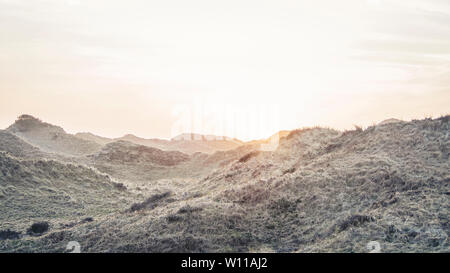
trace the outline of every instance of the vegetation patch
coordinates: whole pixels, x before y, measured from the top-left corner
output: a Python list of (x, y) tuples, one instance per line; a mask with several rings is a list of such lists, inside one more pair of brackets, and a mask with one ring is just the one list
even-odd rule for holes
[(127, 189), (127, 188), (123, 183), (119, 183), (113, 182), (114, 187), (119, 190), (122, 191), (128, 190)]
[(183, 220), (183, 217), (176, 215), (170, 215), (166, 217), (167, 222), (171, 223), (174, 222), (178, 222)]
[(146, 199), (145, 201), (140, 203), (136, 203), (131, 206), (129, 210), (131, 212), (140, 211), (146, 209), (153, 209), (158, 206), (158, 203), (162, 200), (170, 196), (171, 194), (172, 193), (168, 191), (160, 194), (155, 194)]
[(9, 229), (5, 230), (0, 230), (0, 240), (4, 240), (19, 239), (20, 237), (20, 232), (12, 231)]
[(80, 222), (83, 223), (93, 222), (95, 220), (91, 217), (87, 217), (85, 218)]
[(178, 210), (178, 213), (181, 214), (191, 213), (201, 211), (204, 209), (200, 207), (193, 207), (189, 205), (185, 205), (187, 206), (184, 206)]
[(281, 198), (279, 199), (274, 201), (269, 204), (269, 208), (275, 213), (277, 214), (280, 213), (290, 213), (295, 212), (297, 207), (297, 203), (295, 201), (291, 201), (285, 198)]
[(243, 156), (239, 159), (239, 163), (244, 163), (251, 159), (251, 158), (255, 157), (260, 154), (260, 151), (253, 151)]
[(32, 224), (30, 228), (27, 231), (28, 234), (31, 235), (40, 235), (48, 231), (49, 229), (49, 223), (47, 222), (38, 222), (33, 224)]
[(292, 167), (283, 171), (283, 175), (290, 173), (294, 173), (296, 170), (296, 168), (294, 167)]
[(339, 222), (338, 227), (339, 231), (344, 231), (351, 227), (357, 227), (362, 225), (368, 222), (372, 222), (376, 220), (373, 217), (364, 215), (353, 215), (351, 216), (340, 223)]

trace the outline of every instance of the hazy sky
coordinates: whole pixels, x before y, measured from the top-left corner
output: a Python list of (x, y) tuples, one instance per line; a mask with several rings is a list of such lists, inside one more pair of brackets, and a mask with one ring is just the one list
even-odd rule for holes
[[(211, 108), (219, 112), (227, 106), (242, 112), (243, 119), (252, 120), (251, 115), (258, 116), (262, 127), (257, 133), (245, 132), (245, 124), (233, 133), (242, 138), (264, 137), (278, 129), (292, 129), (305, 126), (321, 125), (339, 128), (349, 128), (356, 124), (367, 126), (391, 117), (407, 119), (448, 114), (450, 102), (450, 0), (317, 0), (311, 1), (217, 0), (138, 0), (117, 1), (95, 0), (0, 0), (0, 128), (8, 127), (20, 113), (27, 113), (63, 127), (69, 132), (88, 131), (113, 138), (130, 132), (143, 137), (170, 137), (180, 117), (180, 109)], [(268, 124), (266, 107), (277, 106), (279, 122)], [(202, 126), (199, 133), (212, 132), (211, 126)], [(221, 112), (216, 120), (227, 120)], [(212, 118), (207, 112), (202, 118)]]

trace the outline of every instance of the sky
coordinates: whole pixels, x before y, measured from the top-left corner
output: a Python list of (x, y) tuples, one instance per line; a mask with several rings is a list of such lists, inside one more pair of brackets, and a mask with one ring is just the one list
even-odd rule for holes
[(130, 0), (126, 1), (102, 0), (0, 0), (0, 128), (6, 128), (21, 114), (30, 114), (48, 122), (59, 125), (71, 133), (88, 131), (102, 136), (117, 137), (129, 133), (148, 138), (169, 138), (184, 131), (225, 135), (246, 140), (267, 137), (278, 131), (318, 125), (347, 130), (355, 125), (368, 126), (389, 118), (409, 120), (449, 114), (450, 96), (450, 0), (318, 0), (312, 1), (290, 0), (189, 0)]

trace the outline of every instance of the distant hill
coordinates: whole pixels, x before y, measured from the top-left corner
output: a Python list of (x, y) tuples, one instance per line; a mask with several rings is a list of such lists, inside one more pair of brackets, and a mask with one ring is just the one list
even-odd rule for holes
[(77, 133), (75, 136), (84, 140), (96, 142), (98, 144), (103, 145), (117, 141), (126, 141), (145, 146), (152, 147), (167, 151), (179, 151), (188, 154), (193, 154), (198, 152), (212, 154), (217, 151), (224, 151), (234, 149), (244, 144), (239, 140), (226, 137), (218, 137), (210, 135), (187, 134), (183, 134), (170, 140), (156, 139), (147, 139), (135, 136), (131, 133), (119, 138), (107, 138), (88, 133)]
[(207, 140), (206, 137), (201, 140), (171, 140), (167, 148), (168, 149), (173, 150), (177, 150), (182, 151), (189, 154), (193, 154), (199, 152), (209, 154), (213, 154), (214, 152), (221, 151), (231, 150), (243, 145), (244, 144), (240, 141), (232, 139), (233, 140)]
[(287, 130), (282, 130), (265, 139), (253, 140), (244, 143), (247, 145), (260, 145), (275, 143), (279, 143), (281, 139), (287, 136), (292, 132)]
[(168, 148), (167, 148), (170, 144), (171, 143), (167, 140), (157, 139), (147, 139), (135, 136), (136, 135), (131, 134), (127, 134), (122, 137), (114, 139), (114, 141), (122, 140), (125, 141), (131, 142), (136, 144), (141, 145), (152, 147), (164, 150), (168, 150)]
[(224, 136), (206, 135), (191, 133), (186, 133), (178, 135), (172, 138), (171, 141), (220, 141), (226, 141), (241, 142), (239, 140)]
[[(189, 155), (176, 151), (165, 151), (157, 148), (136, 144), (128, 141), (120, 140), (105, 145), (99, 152), (87, 156), (86, 164), (93, 166), (103, 172), (125, 181), (129, 181), (140, 182), (148, 184), (157, 179), (177, 177), (187, 177), (191, 176), (196, 171), (187, 169), (185, 165), (189, 163), (191, 159)], [(188, 173), (183, 175), (177, 172), (179, 171)]]
[(155, 148), (136, 144), (126, 141), (121, 140), (106, 144), (98, 153), (89, 156), (97, 160), (112, 162), (139, 164), (140, 163), (149, 163), (166, 166), (173, 166), (189, 159), (189, 156), (177, 151), (165, 151)]
[(100, 144), (100, 145), (104, 145), (110, 143), (114, 141), (114, 139), (98, 136), (94, 134), (87, 132), (83, 132), (81, 133), (76, 133), (75, 136), (82, 139)]
[(46, 123), (30, 115), (22, 115), (10, 126), (5, 130), (23, 139), (33, 145), (47, 152), (52, 152), (75, 156), (90, 154), (100, 150), (101, 145), (95, 142), (83, 139), (67, 133), (61, 127)]
[(378, 125), (392, 124), (393, 123), (403, 122), (403, 121), (398, 119), (392, 118), (391, 119), (387, 119), (379, 123)]

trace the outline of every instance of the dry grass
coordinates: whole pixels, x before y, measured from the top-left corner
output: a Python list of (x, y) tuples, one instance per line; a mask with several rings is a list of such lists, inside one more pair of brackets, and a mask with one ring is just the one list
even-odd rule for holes
[[(407, 122), (390, 122), (344, 133), (329, 129), (311, 128), (292, 132), (282, 139), (277, 151), (253, 153), (254, 147), (241, 147), (233, 151), (221, 152), (211, 155), (192, 155), (188, 161), (167, 168), (160, 166), (157, 174), (145, 174), (146, 164), (135, 166), (136, 170), (126, 171), (127, 163), (120, 167), (120, 158), (104, 170), (127, 186), (128, 190), (118, 190), (111, 179), (97, 171), (81, 166), (50, 161), (30, 161), (17, 159), (5, 154), (0, 154), (0, 198), (3, 220), (0, 230), (9, 230), (0, 242), (0, 252), (62, 252), (67, 241), (79, 241), (85, 252), (367, 252), (366, 246), (369, 241), (380, 241), (383, 252), (449, 252), (450, 217), (449, 212), (450, 175), (449, 170), (449, 116), (441, 118)], [(38, 221), (49, 221), (49, 231), (40, 236), (30, 237), (24, 234), (31, 224)], [(10, 231), (20, 233), (20, 238), (9, 238)], [(95, 164), (80, 157), (80, 163)], [(158, 171), (154, 165), (146, 172)], [(87, 217), (93, 217), (93, 221), (82, 221)], [(240, 161), (250, 153), (250, 158)]]

